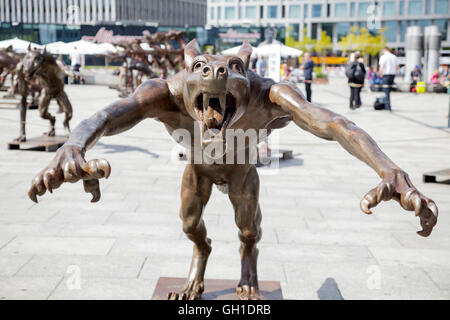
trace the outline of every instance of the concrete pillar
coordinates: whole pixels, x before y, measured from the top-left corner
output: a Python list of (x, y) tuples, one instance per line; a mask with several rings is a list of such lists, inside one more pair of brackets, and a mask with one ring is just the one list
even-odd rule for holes
[(409, 82), (410, 80), (410, 74), (416, 65), (421, 65), (421, 59), (423, 55), (423, 32), (421, 26), (408, 26), (406, 33), (406, 66), (405, 70), (406, 74), (405, 75)]
[(439, 68), (440, 53), (441, 43), (441, 37), (442, 35), (439, 27), (434, 25), (425, 27), (425, 53), (426, 51), (425, 60), (426, 62), (424, 67), (425, 75), (424, 80), (429, 83), (431, 76), (435, 70)]

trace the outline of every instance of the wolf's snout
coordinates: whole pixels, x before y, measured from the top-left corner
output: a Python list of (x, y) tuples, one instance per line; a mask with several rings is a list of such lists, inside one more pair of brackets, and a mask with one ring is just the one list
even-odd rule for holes
[(202, 68), (202, 79), (205, 80), (227, 80), (228, 76), (228, 72), (227, 67), (222, 64), (215, 63), (211, 63), (206, 65)]

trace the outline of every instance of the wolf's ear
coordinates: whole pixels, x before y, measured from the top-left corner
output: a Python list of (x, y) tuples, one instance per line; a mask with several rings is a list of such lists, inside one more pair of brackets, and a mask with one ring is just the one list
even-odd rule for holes
[(253, 49), (251, 45), (247, 42), (249, 41), (244, 41), (237, 55), (244, 63), (246, 71), (247, 70), (248, 70), (250, 59)]
[(31, 49), (31, 43), (30, 42), (27, 49), (30, 53)]
[(47, 50), (45, 45), (42, 53), (45, 54), (47, 53)]
[(198, 43), (196, 39), (194, 39), (191, 41), (185, 46), (184, 50), (184, 54), (185, 66), (187, 70), (191, 65), (195, 57), (202, 54), (199, 47)]

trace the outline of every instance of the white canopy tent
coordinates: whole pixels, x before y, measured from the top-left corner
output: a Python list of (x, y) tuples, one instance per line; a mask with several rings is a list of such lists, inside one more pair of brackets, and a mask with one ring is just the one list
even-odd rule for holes
[(280, 50), (280, 53), (282, 57), (289, 57), (287, 56), (296, 57), (303, 55), (303, 51), (281, 44), (268, 44), (266, 45), (260, 46), (256, 48), (258, 55), (263, 56), (267, 56), (271, 53), (275, 51)]
[[(257, 47), (253, 47), (253, 51), (252, 55), (257, 54), (261, 56), (269, 56), (271, 52), (278, 51), (279, 49), (282, 57), (286, 57), (290, 56), (295, 57), (301, 56), (303, 53), (303, 51), (284, 45), (274, 44), (267, 44), (269, 45), (265, 45)], [(229, 55), (233, 55), (237, 54), (241, 46), (237, 46), (232, 48), (222, 51), (222, 54)]]
[(0, 48), (7, 48), (12, 45), (14, 51), (19, 52), (25, 52), (27, 51), (30, 44), (32, 49), (42, 49), (43, 47), (41, 45), (27, 41), (18, 38), (14, 38), (8, 40), (0, 41)]
[(60, 42), (51, 43), (46, 46), (48, 52), (55, 54), (62, 54), (67, 55), (75, 51), (75, 47), (79, 53), (85, 55), (104, 55), (109, 53), (110, 48), (88, 41), (82, 40), (72, 42), (68, 43)]

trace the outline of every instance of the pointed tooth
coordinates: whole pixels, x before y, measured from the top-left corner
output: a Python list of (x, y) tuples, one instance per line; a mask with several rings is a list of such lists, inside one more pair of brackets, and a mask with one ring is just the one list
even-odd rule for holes
[(207, 110), (209, 105), (209, 98), (207, 94), (203, 94), (203, 110)]
[(224, 112), (226, 108), (226, 96), (227, 95), (224, 94), (220, 95), (219, 99), (221, 110), (222, 108), (222, 112)]

